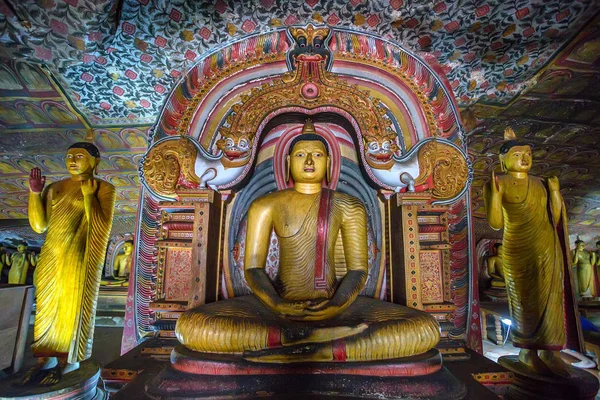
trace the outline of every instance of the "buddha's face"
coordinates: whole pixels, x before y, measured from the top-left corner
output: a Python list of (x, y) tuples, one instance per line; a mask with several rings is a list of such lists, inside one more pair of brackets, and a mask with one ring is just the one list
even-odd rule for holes
[(300, 141), (295, 144), (289, 157), (291, 175), (296, 183), (321, 183), (326, 176), (329, 160), (326, 149), (322, 142), (312, 141)]
[(582, 249), (583, 251), (585, 247), (585, 243), (584, 242), (580, 242), (578, 243), (577, 244), (577, 249), (581, 251)]
[(19, 244), (17, 247), (17, 251), (21, 253), (25, 252), (27, 248), (27, 246), (23, 244)]
[(131, 254), (133, 249), (133, 244), (129, 242), (125, 242), (127, 243), (124, 243), (123, 248), (124, 254), (127, 255)]
[(510, 149), (506, 154), (500, 156), (503, 162), (506, 170), (516, 172), (528, 172), (532, 165), (532, 154), (531, 147), (527, 145), (522, 146), (515, 146)]
[(70, 175), (92, 174), (99, 160), (98, 160), (88, 153), (85, 149), (78, 148), (68, 149), (66, 160), (66, 166)]

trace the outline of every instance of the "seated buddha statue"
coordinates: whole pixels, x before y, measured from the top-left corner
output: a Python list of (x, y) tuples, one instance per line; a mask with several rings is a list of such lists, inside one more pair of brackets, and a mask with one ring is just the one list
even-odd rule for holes
[[(248, 210), (244, 262), (244, 273), (252, 294), (199, 306), (184, 313), (176, 324), (177, 339), (188, 349), (199, 352), (241, 355), (245, 360), (271, 363), (384, 360), (420, 354), (432, 349), (439, 341), (440, 329), (434, 318), (422, 311), (359, 295), (366, 283), (368, 266), (367, 217), (365, 206), (355, 197), (323, 188), (322, 184), (330, 167), (329, 149), (326, 140), (314, 133), (306, 133), (306, 125), (303, 133), (293, 140), (286, 160), (287, 174), (293, 178), (294, 187), (268, 194), (255, 200)], [(273, 282), (265, 271), (270, 235), (274, 229), (280, 248), (279, 270)], [(335, 243), (341, 233), (347, 272), (340, 280), (336, 278), (334, 262)]]
[(488, 275), (492, 278), (489, 285), (493, 288), (505, 288), (506, 286), (504, 275), (502, 260), (502, 243), (495, 243), (494, 247), (497, 253), (493, 256), (488, 257), (487, 262), (487, 269)]

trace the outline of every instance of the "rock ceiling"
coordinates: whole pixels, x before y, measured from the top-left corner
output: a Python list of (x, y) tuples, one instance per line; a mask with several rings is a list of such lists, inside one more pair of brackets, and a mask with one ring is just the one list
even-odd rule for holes
[[(584, 228), (600, 227), (600, 182), (598, 178), (598, 61), (594, 58), (599, 52), (597, 24), (588, 24), (600, 4), (596, 1), (521, 0), (457, 1), (357, 0), (163, 1), (135, 0), (42, 0), (34, 1), (0, 0), (0, 161), (1, 219), (25, 218), (27, 195), (27, 172), (33, 165), (42, 168), (52, 181), (63, 173), (62, 158), (66, 145), (90, 134), (91, 127), (105, 157), (99, 174), (119, 187), (117, 215), (132, 216), (138, 195), (137, 162), (144, 151), (146, 135), (175, 81), (208, 50), (249, 34), (284, 25), (311, 22), (377, 33), (415, 52), (431, 52), (442, 65), (460, 105), (467, 110), (467, 125), (474, 127), (471, 153), (476, 171), (473, 191), (475, 216), (481, 216), (481, 187), (496, 164), (495, 156), (504, 126), (509, 124), (536, 146), (537, 174), (558, 174), (573, 222)], [(588, 23), (585, 30), (575, 41), (571, 40)], [(571, 49), (560, 50), (568, 43)]]

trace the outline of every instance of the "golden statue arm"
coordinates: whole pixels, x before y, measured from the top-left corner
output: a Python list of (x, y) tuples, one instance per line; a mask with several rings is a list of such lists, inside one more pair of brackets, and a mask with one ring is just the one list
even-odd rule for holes
[(114, 201), (110, 202), (112, 196), (113, 198), (116, 192), (108, 187), (98, 188), (102, 185), (94, 178), (82, 183), (82, 192), (84, 196), (84, 207), (86, 216), (89, 222), (94, 216), (101, 218), (100, 219), (105, 223), (109, 222), (112, 216)]
[(502, 200), (502, 186), (498, 187), (495, 175), (492, 171), (492, 180), (484, 186), (484, 201), (486, 214), (490, 227), (496, 230), (499, 230), (503, 228)]
[(591, 265), (594, 266), (596, 265), (596, 256), (595, 252), (591, 252)]
[(48, 190), (44, 190), (43, 194), (30, 191), (28, 206), (28, 216), (29, 222), (32, 228), (35, 232), (40, 234), (46, 232), (48, 225), (48, 217), (46, 214), (46, 210), (45, 203), (47, 203), (48, 194)]
[(560, 188), (558, 179), (555, 175), (547, 179), (549, 191), (550, 201), (551, 206), (554, 225), (557, 226), (559, 222), (561, 214), (562, 208), (562, 197), (560, 193)]

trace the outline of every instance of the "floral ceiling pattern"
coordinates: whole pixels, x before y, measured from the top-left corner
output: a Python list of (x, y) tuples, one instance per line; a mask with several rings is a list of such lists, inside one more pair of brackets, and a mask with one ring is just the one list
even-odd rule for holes
[(588, 19), (595, 0), (564, 1), (558, 0), (419, 1), (413, 0), (256, 0), (252, 1), (116, 0), (44, 0), (34, 1), (0, 0), (0, 42), (6, 55), (46, 64), (61, 80), (75, 104), (93, 125), (154, 123), (167, 94), (174, 83), (201, 55), (213, 48), (249, 34), (295, 24), (309, 22), (372, 32), (397, 42), (415, 52), (428, 52), (435, 55), (447, 74), (460, 105), (469, 105), (479, 100), (505, 105), (525, 88), (528, 81)]

